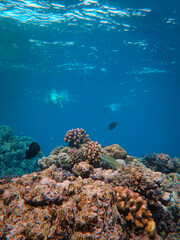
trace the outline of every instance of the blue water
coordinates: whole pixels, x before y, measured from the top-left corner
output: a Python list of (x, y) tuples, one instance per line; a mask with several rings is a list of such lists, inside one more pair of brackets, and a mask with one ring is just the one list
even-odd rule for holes
[[(92, 140), (96, 140), (103, 146), (116, 143), (125, 148), (130, 155), (141, 156), (150, 152), (167, 153), (172, 157), (180, 155), (180, 43), (180, 0), (143, 1), (137, 0), (116, 0), (98, 1), (94, 0), (48, 1), (23, 0), (19, 1), (3, 0), (0, 3), (0, 125), (9, 125), (17, 135), (26, 135), (31, 137), (40, 144), (43, 152), (48, 155), (51, 150), (58, 145), (64, 144), (63, 139), (67, 130), (78, 127), (86, 130)], [(116, 120), (119, 124), (113, 131), (108, 130), (108, 124)]]

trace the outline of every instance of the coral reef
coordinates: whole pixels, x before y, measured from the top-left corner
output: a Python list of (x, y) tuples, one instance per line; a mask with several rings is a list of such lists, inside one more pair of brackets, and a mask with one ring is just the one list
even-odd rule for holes
[(41, 170), (43, 170), (51, 166), (51, 165), (55, 165), (57, 167), (61, 167), (59, 166), (66, 168), (66, 169), (70, 169), (71, 166), (69, 160), (70, 156), (67, 154), (69, 153), (68, 151), (72, 150), (72, 149), (68, 147), (58, 146), (57, 147), (53, 149), (48, 157), (42, 157), (42, 158), (38, 160), (38, 164)]
[(175, 162), (175, 167), (176, 171), (175, 172), (179, 174), (180, 174), (180, 159), (178, 157), (174, 157), (173, 159)]
[(52, 150), (50, 154), (51, 155), (58, 155), (61, 151), (63, 148), (63, 146), (58, 146)]
[(74, 147), (79, 148), (81, 144), (85, 143), (89, 141), (90, 141), (89, 135), (88, 135), (84, 129), (81, 129), (78, 128), (70, 130), (65, 134), (64, 141), (67, 142), (68, 142), (68, 146), (73, 148)]
[(41, 157), (43, 158), (38, 160), (38, 164), (40, 168), (40, 170), (43, 170), (53, 165), (54, 165), (57, 167), (62, 167), (68, 170), (69, 170), (77, 163), (83, 161), (83, 153), (81, 148), (79, 149), (74, 148), (62, 147), (61, 148), (55, 147), (57, 148), (53, 149), (48, 157)]
[(82, 148), (83, 154), (84, 159), (89, 163), (93, 165), (94, 164), (99, 163), (101, 160), (99, 156), (99, 155), (103, 153), (101, 145), (96, 141), (97, 142), (91, 141), (90, 141), (85, 144), (84, 144)]
[(79, 163), (74, 165), (73, 169), (72, 167), (73, 174), (74, 172), (77, 176), (81, 176), (83, 178), (88, 178), (90, 175), (91, 174), (94, 172), (94, 169), (92, 165), (90, 165), (86, 162), (81, 162)]
[(148, 167), (155, 171), (159, 171), (163, 173), (167, 173), (174, 172), (175, 170), (175, 160), (171, 158), (170, 157), (168, 154), (163, 154), (165, 153), (158, 154), (153, 153), (145, 155), (142, 158), (142, 162)]
[(51, 155), (51, 154), (47, 157), (45, 157), (45, 156), (38, 160), (38, 164), (41, 170), (43, 170), (50, 167), (52, 165), (56, 165), (58, 168), (60, 165), (60, 161), (59, 163), (58, 155)]
[(0, 167), (1, 165), (0, 172), (0, 176), (2, 177), (8, 175), (12, 175), (12, 174), (20, 176), (26, 173), (30, 173), (33, 171), (37, 171), (38, 167), (37, 160), (38, 156), (32, 159), (24, 159), (26, 150), (27, 150), (29, 146), (33, 141), (33, 139), (25, 136), (21, 137), (15, 136), (13, 133), (11, 128), (7, 126), (0, 126)]
[[(58, 167), (62, 167), (68, 169), (66, 170), (71, 170), (74, 165), (80, 162), (86, 161), (91, 164), (95, 167), (101, 167), (106, 169), (115, 167), (125, 166), (126, 164), (125, 159), (129, 162), (134, 160), (134, 158), (127, 155), (127, 152), (123, 148), (116, 144), (111, 145), (104, 148), (96, 141), (91, 141), (85, 130), (77, 128), (75, 129), (69, 130), (65, 136), (64, 141), (67, 142), (69, 147), (64, 147), (62, 146), (54, 148), (48, 157), (44, 157), (38, 161), (41, 170), (43, 170), (54, 164)], [(110, 160), (111, 156), (114, 161), (114, 165)]]
[(108, 146), (104, 147), (104, 150), (108, 152), (107, 153), (106, 155), (108, 155), (116, 159), (126, 159), (127, 157), (127, 152), (121, 147), (117, 144), (115, 144)]
[(5, 125), (1, 126), (0, 127), (0, 144), (4, 144), (3, 143), (8, 141), (13, 134), (12, 129), (9, 127)]
[[(179, 158), (171, 159), (168, 155), (162, 154), (154, 154), (148, 155), (147, 159), (151, 159), (150, 163), (146, 163), (146, 158), (140, 159), (129, 156), (125, 150), (116, 144), (109, 146), (103, 148), (98, 142), (91, 141), (86, 133), (83, 129), (74, 129), (67, 132), (65, 139), (68, 143), (69, 147), (58, 146), (53, 150), (48, 157), (42, 157), (38, 162), (41, 171), (21, 176), (23, 177), (11, 176), (0, 178), (0, 239), (55, 239), (69, 240), (84, 239), (98, 239), (105, 240), (109, 239), (122, 240), (167, 240), (172, 239), (176, 240), (180, 239), (180, 175), (176, 172), (179, 168)], [(19, 138), (13, 135), (11, 129), (4, 127), (0, 129), (1, 136), (0, 142), (8, 149), (7, 152), (11, 152), (12, 148), (12, 138), (15, 145), (19, 142)], [(23, 141), (19, 146), (27, 147)], [(161, 170), (161, 172), (156, 172), (153, 170)], [(154, 168), (151, 164), (155, 164)]]
[(120, 168), (116, 171), (110, 170), (103, 170), (100, 168), (94, 169), (93, 173), (90, 175), (93, 179), (98, 180), (102, 180), (110, 184), (115, 187), (119, 185), (125, 187), (123, 188), (128, 188), (144, 197), (146, 200), (149, 209), (153, 215), (153, 219), (155, 220), (157, 232), (165, 238), (168, 234), (175, 231), (175, 225), (180, 224), (180, 202), (179, 198), (180, 188), (180, 178), (178, 174), (172, 173), (166, 176), (159, 172), (155, 172), (148, 168), (143, 165), (137, 166), (133, 164), (128, 164), (125, 168)]
[(129, 164), (125, 167), (123, 167), (118, 169), (114, 171), (110, 170), (103, 170), (100, 168), (94, 169), (94, 171), (92, 175), (91, 176), (92, 178), (98, 180), (102, 180), (109, 183), (113, 186), (123, 186), (124, 188), (128, 188), (134, 191), (143, 196), (147, 199), (151, 200), (158, 201), (160, 200), (163, 194), (163, 189), (161, 185), (163, 178), (162, 174), (157, 172), (154, 172), (144, 166), (136, 166), (133, 164)]
[(71, 170), (73, 166), (77, 163), (85, 161), (91, 164), (95, 167), (99, 167), (101, 166), (106, 167), (106, 168), (111, 166), (107, 164), (102, 161), (100, 157), (100, 154), (104, 153), (104, 151), (100, 144), (96, 141), (96, 142), (92, 141), (88, 141), (87, 143), (81, 145), (78, 149), (74, 147), (73, 148), (67, 147), (63, 147), (59, 148), (57, 147), (52, 151), (48, 157), (44, 157), (38, 161), (39, 166), (41, 170), (43, 170), (54, 164), (58, 167), (62, 167), (68, 170)]
[[(121, 234), (128, 239), (128, 233), (124, 232), (118, 222), (119, 215), (114, 200), (112, 187), (101, 181), (95, 181), (91, 179), (85, 179), (83, 180), (79, 178), (73, 181), (71, 174), (60, 169), (58, 169), (60, 170), (50, 168), (41, 172), (23, 176), (22, 178), (18, 178), (12, 179), (11, 183), (6, 184), (0, 187), (1, 202), (0, 207), (1, 222), (0, 237), (3, 239), (74, 239), (100, 239), (104, 240), (109, 239), (120, 239)], [(63, 181), (62, 175), (67, 179)]]
[(72, 149), (68, 151), (69, 157), (70, 157), (69, 160), (69, 164), (72, 166), (74, 166), (74, 164), (84, 161), (84, 158), (82, 148), (76, 149), (72, 148)]
[(114, 188), (117, 205), (118, 211), (122, 214), (123, 214), (126, 221), (129, 222), (134, 225), (138, 228), (144, 228), (150, 237), (154, 237), (156, 233), (155, 230), (155, 223), (152, 217), (151, 213), (148, 209), (146, 201), (138, 194), (127, 188), (124, 188), (120, 186), (118, 186)]
[[(152, 194), (143, 196), (128, 187), (117, 186), (121, 183), (122, 178), (118, 178), (121, 173), (120, 169), (114, 171), (113, 169), (104, 170), (101, 168), (94, 168), (86, 162), (80, 162), (73, 167), (74, 175), (68, 171), (52, 166), (45, 170), (40, 172), (11, 179), (7, 182), (0, 182), (0, 238), (5, 239), (18, 239), (18, 237), (24, 239), (87, 239), (135, 239), (148, 240), (153, 237), (153, 239), (160, 239), (158, 233), (165, 239), (169, 237), (169, 234), (178, 234), (177, 230), (172, 224), (172, 220), (170, 212), (167, 207), (170, 202), (168, 193), (161, 189), (164, 193), (162, 197), (166, 203), (166, 207), (160, 202), (161, 198), (157, 201), (148, 199)], [(154, 173), (149, 169), (149, 178), (159, 181), (162, 179), (162, 174)], [(136, 180), (131, 180), (130, 187), (133, 188), (133, 181)], [(124, 178), (128, 177), (128, 171), (126, 171)], [(132, 166), (128, 169), (135, 168), (141, 168), (136, 166)], [(135, 169), (132, 172), (132, 179), (135, 174)], [(136, 186), (136, 191), (141, 188)], [(144, 188), (141, 193), (146, 192)], [(129, 183), (130, 176), (127, 180)], [(102, 179), (99, 180), (97, 176)], [(157, 233), (155, 231), (155, 224)], [(178, 226), (177, 218), (176, 222)]]

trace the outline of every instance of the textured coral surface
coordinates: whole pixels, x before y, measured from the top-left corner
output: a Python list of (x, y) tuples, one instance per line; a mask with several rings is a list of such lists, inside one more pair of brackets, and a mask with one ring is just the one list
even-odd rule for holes
[(110, 239), (111, 236), (116, 240), (122, 231), (118, 222), (119, 215), (114, 200), (112, 187), (101, 181), (95, 181), (89, 178), (83, 180), (80, 178), (75, 179), (70, 173), (62, 170), (49, 169), (39, 173), (35, 173), (18, 178), (13, 179), (11, 183), (3, 185), (0, 190), (1, 196), (0, 210), (1, 222), (1, 226), (0, 235), (2, 239), (17, 239), (18, 235), (20, 239), (99, 239)]
[(0, 177), (3, 177), (9, 175), (16, 175), (20, 176), (26, 173), (31, 173), (32, 171), (36, 171), (38, 170), (38, 166), (37, 161), (38, 156), (32, 159), (24, 159), (25, 157), (25, 153), (29, 146), (33, 141), (33, 139), (29, 137), (25, 136), (19, 137), (14, 135), (11, 128), (7, 126), (0, 126)]
[[(41, 172), (35, 173), (12, 179), (6, 183), (1, 182), (0, 187), (0, 239), (65, 239), (100, 239), (104, 240), (113, 239), (147, 239), (161, 239), (154, 229), (156, 224), (153, 218), (156, 215), (151, 214), (146, 199), (128, 188), (119, 187), (107, 182), (103, 176), (103, 171), (106, 176), (116, 175), (119, 174), (118, 170), (115, 171), (111, 169), (107, 170), (95, 169), (86, 162), (82, 162), (73, 167), (73, 171), (77, 174), (73, 175), (72, 173), (61, 168), (51, 167)], [(168, 239), (169, 235), (174, 236), (178, 239), (178, 234), (173, 228), (173, 231), (166, 233), (162, 239)], [(95, 180), (95, 177), (102, 175), (101, 180)], [(160, 210), (162, 206), (157, 206), (156, 213)]]
[(81, 129), (77, 128), (75, 129), (69, 130), (66, 134), (64, 138), (64, 141), (67, 142), (70, 147), (74, 147), (79, 148), (81, 144), (88, 142), (90, 140), (89, 136), (84, 129)]
[(107, 151), (108, 155), (109, 155), (116, 159), (126, 159), (127, 155), (127, 152), (121, 147), (117, 144), (112, 144), (114, 145), (106, 146), (104, 149)]
[(114, 188), (116, 196), (116, 199), (118, 211), (124, 215), (125, 220), (133, 224), (138, 228), (144, 228), (147, 233), (152, 237), (155, 236), (155, 223), (152, 217), (152, 213), (148, 209), (146, 201), (138, 194), (127, 188), (123, 188), (122, 186), (119, 186)]
[(101, 145), (96, 141), (97, 142), (91, 141), (87, 142), (82, 148), (83, 154), (84, 159), (88, 161), (88, 162), (93, 164), (93, 163), (95, 164), (99, 162), (100, 162), (100, 157), (98, 156), (102, 153), (103, 153), (101, 149), (102, 149)]
[[(180, 240), (180, 188), (179, 159), (174, 157), (173, 161), (169, 156), (164, 154), (148, 155), (148, 159), (152, 160), (150, 166), (142, 164), (142, 159), (135, 158), (127, 155), (126, 151), (118, 145), (114, 144), (103, 148), (98, 142), (91, 141), (86, 133), (83, 129), (73, 129), (68, 131), (64, 140), (69, 142), (68, 147), (58, 146), (53, 150), (48, 157), (44, 157), (38, 161), (40, 171), (24, 175), (20, 177), (7, 176), (0, 179), (0, 239), (32, 240), (33, 239), (41, 240), (45, 239), (60, 240), (93, 240), (97, 239), (104, 240), (148, 240), (152, 239), (157, 240)], [(12, 130), (4, 126), (0, 131), (2, 137), (0, 140), (3, 144), (6, 160), (12, 161), (10, 170), (16, 169), (15, 163), (20, 162), (25, 163), (21, 158), (14, 159), (12, 153), (12, 146), (18, 150), (18, 146), (23, 149), (25, 145), (17, 137), (12, 135)], [(115, 169), (111, 165), (114, 160), (120, 163)], [(162, 163), (161, 173), (153, 170)], [(157, 164), (153, 169), (152, 162)]]
[(158, 171), (160, 171), (164, 173), (168, 173), (172, 172), (176, 170), (176, 163), (175, 159), (169, 158), (171, 157), (167, 154), (162, 153), (158, 154), (152, 153), (153, 154), (148, 154), (144, 156), (143, 155), (142, 161), (144, 164), (153, 170)]

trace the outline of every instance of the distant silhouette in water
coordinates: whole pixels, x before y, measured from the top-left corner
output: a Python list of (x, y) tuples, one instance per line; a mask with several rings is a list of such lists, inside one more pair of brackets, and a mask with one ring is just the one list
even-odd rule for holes
[(116, 127), (117, 123), (118, 122), (113, 122), (109, 124), (108, 127), (109, 130), (112, 130)]
[(38, 143), (34, 142), (30, 144), (29, 148), (26, 152), (25, 160), (26, 159), (30, 159), (34, 157), (39, 153), (41, 153), (40, 149), (40, 145)]

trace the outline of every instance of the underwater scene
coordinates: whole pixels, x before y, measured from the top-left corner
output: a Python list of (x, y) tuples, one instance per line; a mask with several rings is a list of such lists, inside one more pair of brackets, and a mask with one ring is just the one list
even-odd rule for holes
[(180, 1), (175, 0), (45, 0), (0, 0), (0, 207), (0, 240), (145, 240), (180, 240), (180, 33)]

